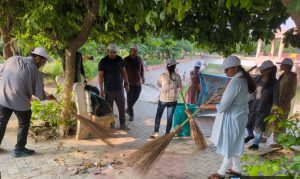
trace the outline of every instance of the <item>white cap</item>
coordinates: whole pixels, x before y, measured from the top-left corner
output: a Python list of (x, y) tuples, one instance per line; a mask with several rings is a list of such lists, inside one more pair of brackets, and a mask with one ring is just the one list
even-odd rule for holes
[(277, 64), (285, 64), (286, 65), (293, 66), (294, 64), (293, 60), (289, 58), (285, 58), (282, 62), (277, 62)]
[(138, 48), (137, 44), (133, 44), (130, 49), (133, 49), (137, 51), (138, 49)]
[(195, 63), (195, 67), (201, 67), (203, 64), (203, 62), (201, 61), (196, 61)]
[(114, 43), (110, 43), (107, 48), (107, 50), (111, 51), (115, 51), (116, 53), (117, 49), (117, 45)]
[(33, 54), (44, 57), (44, 58), (49, 59), (48, 55), (44, 47), (38, 47), (36, 48), (30, 53)]
[(267, 60), (263, 62), (258, 68), (260, 70), (264, 70), (270, 68), (274, 66), (273, 62), (271, 60)]
[(168, 66), (172, 66), (180, 63), (177, 62), (173, 59), (168, 59), (167, 64)]
[(224, 69), (226, 69), (232, 67), (238, 66), (241, 65), (241, 61), (238, 57), (234, 56), (230, 56), (223, 61), (223, 65), (222, 65)]

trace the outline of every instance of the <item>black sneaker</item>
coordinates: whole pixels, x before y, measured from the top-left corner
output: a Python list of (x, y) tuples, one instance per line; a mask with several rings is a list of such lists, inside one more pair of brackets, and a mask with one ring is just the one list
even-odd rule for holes
[(35, 153), (35, 151), (30, 149), (24, 148), (22, 149), (17, 149), (19, 150), (15, 149), (13, 151), (13, 156), (16, 158), (20, 157), (24, 157), (29, 156)]
[(254, 136), (247, 136), (244, 140), (245, 143), (247, 143), (252, 139), (254, 139)]
[(120, 125), (120, 129), (123, 130), (130, 130), (130, 128), (128, 128), (126, 124), (122, 124), (124, 125)]
[(129, 120), (128, 118), (129, 121), (134, 121), (134, 117), (133, 116), (129, 116)]
[(259, 148), (259, 146), (255, 144), (252, 145), (247, 148), (250, 150), (258, 150)]

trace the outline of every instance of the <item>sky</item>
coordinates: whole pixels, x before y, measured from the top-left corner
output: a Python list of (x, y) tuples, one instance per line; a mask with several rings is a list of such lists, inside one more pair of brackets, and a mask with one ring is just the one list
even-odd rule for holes
[(292, 17), (288, 18), (286, 22), (282, 24), (281, 25), (282, 30), (287, 30), (293, 27), (297, 27), (296, 26), (294, 22), (291, 18)]

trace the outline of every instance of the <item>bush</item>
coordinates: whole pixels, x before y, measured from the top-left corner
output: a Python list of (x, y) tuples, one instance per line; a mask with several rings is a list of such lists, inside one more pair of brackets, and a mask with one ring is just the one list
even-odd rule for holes
[(63, 70), (62, 63), (60, 61), (57, 60), (47, 63), (46, 64), (43, 68), (42, 71), (47, 74), (51, 76), (53, 78), (54, 78), (59, 75), (63, 74)]
[(98, 71), (98, 63), (93, 61), (86, 61), (85, 63), (84, 61), (84, 66), (85, 74), (87, 79), (91, 79), (95, 77), (97, 75)]
[[(300, 155), (297, 153), (290, 157), (285, 156), (287, 155), (278, 156), (274, 159), (265, 159), (261, 157), (255, 156), (257, 157), (250, 157), (244, 154), (243, 159), (246, 163), (244, 167), (246, 173), (247, 173), (251, 176), (256, 176), (260, 175), (267, 176), (286, 176), (290, 178), (295, 178), (300, 177)], [(295, 114), (288, 119), (285, 118), (286, 115), (284, 111), (280, 109), (277, 109), (274, 114), (264, 119), (269, 122), (271, 127), (274, 126), (274, 121), (277, 121), (279, 127), (283, 127), (287, 129), (287, 133), (281, 133), (278, 138), (279, 144), (281, 144), (285, 149), (292, 150), (291, 147), (300, 145), (300, 130), (297, 125), (300, 121), (299, 114)]]

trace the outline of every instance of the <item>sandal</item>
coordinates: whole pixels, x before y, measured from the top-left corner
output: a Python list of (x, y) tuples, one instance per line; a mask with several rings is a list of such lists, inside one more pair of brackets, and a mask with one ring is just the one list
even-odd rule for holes
[(225, 173), (227, 174), (235, 176), (242, 176), (242, 174), (238, 172), (233, 171), (235, 170), (230, 169)]
[(225, 179), (225, 176), (221, 175), (217, 173), (216, 173), (212, 174), (212, 175), (207, 178), (209, 179)]

